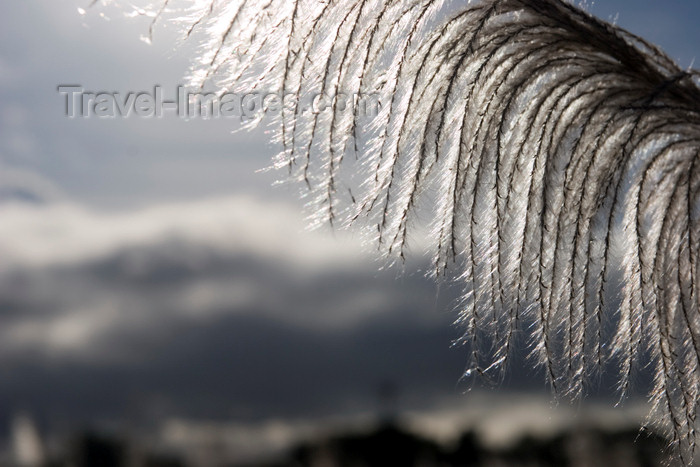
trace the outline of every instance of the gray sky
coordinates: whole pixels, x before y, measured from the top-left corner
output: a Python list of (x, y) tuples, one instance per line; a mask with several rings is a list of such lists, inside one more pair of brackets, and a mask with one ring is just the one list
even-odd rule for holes
[[(6, 2), (0, 8), (2, 23), (0, 50), (0, 96), (2, 103), (0, 134), (0, 160), (5, 166), (24, 169), (43, 175), (72, 199), (94, 206), (124, 208), (164, 201), (245, 192), (267, 197), (289, 198), (289, 191), (269, 188), (276, 174), (254, 174), (255, 170), (266, 167), (276, 151), (262, 130), (231, 134), (240, 124), (234, 119), (184, 121), (169, 114), (162, 119), (63, 119), (63, 97), (55, 91), (58, 84), (79, 84), (92, 91), (150, 91), (156, 83), (162, 85), (166, 96), (175, 94), (176, 85), (185, 81), (190, 63), (197, 53), (196, 42), (180, 44), (177, 28), (163, 24), (156, 26), (153, 44), (149, 45), (139, 39), (147, 33), (150, 19), (145, 17), (126, 18), (127, 7), (94, 8), (81, 17), (76, 9), (89, 1), (63, 0), (52, 1), (29, 0), (21, 2)], [(700, 15), (700, 5), (695, 2), (679, 1), (673, 2), (608, 0), (591, 4), (590, 10), (605, 19), (617, 19), (617, 23), (660, 45), (683, 66), (689, 66), (696, 56), (700, 37), (695, 21)]]

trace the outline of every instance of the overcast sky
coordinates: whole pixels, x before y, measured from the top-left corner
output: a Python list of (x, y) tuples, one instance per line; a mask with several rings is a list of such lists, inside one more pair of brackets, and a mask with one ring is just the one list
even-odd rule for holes
[[(197, 51), (195, 43), (180, 44), (176, 29), (158, 25), (151, 45), (140, 39), (148, 32), (149, 18), (126, 18), (125, 8), (103, 7), (78, 14), (89, 0), (0, 2), (0, 326), (0, 425), (18, 409), (30, 411), (49, 425), (133, 416), (146, 421), (170, 417), (229, 419), (243, 421), (316, 416), (373, 409), (376, 388), (388, 380), (399, 386), (406, 407), (464, 401), (465, 384), (458, 381), (467, 361), (464, 349), (450, 347), (460, 331), (452, 326), (458, 288), (442, 287), (423, 277), (421, 255), (416, 253), (399, 279), (396, 270), (381, 271), (373, 251), (351, 233), (307, 232), (297, 188), (271, 186), (278, 174), (263, 171), (277, 150), (264, 130), (231, 133), (241, 126), (235, 119), (184, 120), (171, 113), (160, 119), (66, 119), (59, 85), (78, 84), (91, 91), (148, 91), (161, 84), (167, 99), (174, 95)], [(700, 2), (608, 0), (588, 6), (593, 12), (655, 42), (686, 68), (700, 52)], [(513, 379), (544, 392), (545, 387), (538, 373), (522, 369)]]
[[(44, 176), (66, 195), (82, 203), (103, 208), (126, 208), (158, 202), (207, 197), (243, 192), (269, 197), (290, 198), (284, 189), (269, 189), (275, 174), (256, 174), (254, 170), (266, 167), (276, 150), (263, 131), (231, 134), (241, 125), (234, 119), (184, 121), (167, 112), (163, 119), (64, 119), (64, 98), (55, 90), (59, 84), (81, 84), (86, 90), (115, 92), (148, 91), (160, 84), (166, 98), (174, 96), (177, 85), (184, 82), (191, 62), (198, 52), (195, 41), (181, 43), (177, 28), (164, 22), (155, 28), (153, 45), (148, 45), (141, 38), (147, 34), (150, 19), (145, 17), (126, 18), (125, 11), (132, 11), (127, 6), (94, 8), (81, 16), (77, 10), (89, 1), (59, 0), (48, 2), (29, 0), (20, 2), (4, 2), (0, 8), (2, 27), (0, 49), (0, 161), (8, 168), (27, 170)], [(604, 2), (590, 2), (589, 9), (603, 18), (612, 20), (659, 45), (683, 66), (690, 66), (696, 57), (700, 36), (696, 23), (700, 8), (696, 2), (678, 1), (673, 2), (608, 0)], [(146, 4), (142, 0), (123, 4)]]

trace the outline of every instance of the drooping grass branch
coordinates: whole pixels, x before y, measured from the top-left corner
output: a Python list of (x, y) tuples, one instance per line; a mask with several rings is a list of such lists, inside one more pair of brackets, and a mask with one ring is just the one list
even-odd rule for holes
[[(279, 113), (278, 137), (283, 149), (275, 164), (308, 185), (320, 223), (370, 218), (382, 251), (403, 257), (413, 222), (421, 208), (432, 217), (435, 273), (458, 270), (466, 292), (459, 320), (466, 326), (465, 341), (472, 343), (473, 368), (481, 373), (502, 372), (518, 333), (529, 336), (534, 358), (544, 367), (551, 384), (559, 393), (580, 397), (586, 378), (610, 358), (620, 367), (619, 390), (624, 396), (644, 355), (650, 355), (655, 374), (652, 403), (663, 415), (682, 460), (689, 463), (696, 446), (695, 426), (700, 392), (700, 193), (700, 95), (698, 72), (681, 69), (654, 45), (560, 0), (492, 0), (456, 2), (441, 0), (213, 0), (184, 3), (192, 7), (183, 17), (187, 36), (200, 30), (210, 39), (194, 75), (196, 83), (213, 79), (221, 89), (277, 92), (295, 97)], [(360, 183), (345, 210), (340, 201), (356, 176), (342, 173), (350, 154), (359, 159)], [(331, 98), (324, 111), (310, 112), (303, 103), (322, 95)], [(380, 110), (367, 116), (362, 96), (379, 96)], [(603, 331), (607, 321), (615, 324), (614, 337)], [(479, 344), (478, 334), (488, 335), (489, 345)], [(340, 95), (361, 97), (344, 103)], [(174, 1), (155, 11), (176, 8)]]

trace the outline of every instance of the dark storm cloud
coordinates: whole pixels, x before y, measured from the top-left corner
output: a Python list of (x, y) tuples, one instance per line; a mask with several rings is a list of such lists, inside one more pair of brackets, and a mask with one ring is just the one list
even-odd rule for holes
[[(466, 361), (465, 352), (449, 348), (459, 333), (451, 324), (455, 315), (448, 313), (454, 294), (437, 294), (433, 281), (418, 274), (397, 278), (396, 271), (376, 272), (377, 264), (357, 242), (339, 234), (337, 239), (297, 230), (304, 222), (282, 206), (235, 198), (229, 200), (186, 204), (129, 215), (102, 216), (73, 207), (9, 205), (2, 211), (17, 229), (0, 236), (0, 249), (8, 254), (2, 271), (0, 309), (0, 399), (62, 421), (118, 419), (143, 422), (169, 416), (250, 420), (374, 409), (377, 388), (387, 380), (398, 385), (406, 401), (420, 405), (443, 395), (459, 393), (458, 381)], [(218, 213), (216, 220), (222, 231), (212, 230), (208, 213)]]

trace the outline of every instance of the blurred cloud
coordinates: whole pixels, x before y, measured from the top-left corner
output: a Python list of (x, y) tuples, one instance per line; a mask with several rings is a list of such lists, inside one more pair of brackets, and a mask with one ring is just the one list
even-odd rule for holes
[[(11, 351), (43, 349), (54, 356), (69, 352), (97, 358), (96, 348), (113, 336), (123, 333), (149, 336), (153, 328), (160, 331), (165, 327), (161, 321), (207, 322), (227, 314), (238, 314), (251, 309), (262, 309), (262, 317), (292, 322), (319, 329), (345, 325), (397, 305), (397, 298), (381, 287), (367, 287), (359, 297), (349, 296), (343, 276), (350, 282), (368, 276), (374, 265), (360, 243), (344, 236), (334, 239), (318, 232), (301, 235), (305, 223), (292, 207), (279, 203), (262, 202), (242, 196), (209, 201), (163, 205), (128, 213), (99, 213), (68, 203), (42, 205), (10, 202), (0, 208), (6, 227), (0, 231), (0, 254), (4, 259), (1, 267), (4, 301), (14, 302), (14, 308), (35, 308), (33, 315), (21, 309), (12, 309), (12, 320), (2, 327), (0, 343), (6, 357)], [(315, 283), (334, 275), (336, 280), (325, 291)], [(105, 353), (116, 354), (112, 349), (104, 349)]]
[(48, 180), (33, 172), (20, 169), (14, 169), (0, 166), (0, 206), (15, 203), (40, 205), (62, 201), (65, 197), (61, 190)]
[(296, 208), (283, 203), (257, 200), (245, 195), (207, 201), (167, 204), (141, 210), (117, 213), (98, 212), (66, 202), (41, 205), (11, 202), (0, 206), (6, 228), (0, 229), (0, 254), (4, 259), (0, 272), (0, 374), (13, 375), (0, 381), (0, 397), (27, 404), (40, 413), (59, 412), (64, 420), (123, 418), (136, 409), (139, 421), (169, 415), (263, 419), (270, 416), (309, 415), (371, 407), (375, 398), (375, 385), (389, 378), (407, 386), (406, 399), (424, 403), (443, 392), (453, 391), (464, 364), (463, 353), (449, 350), (449, 342), (459, 334), (450, 324), (449, 295), (439, 296), (432, 281), (420, 275), (407, 275), (398, 280), (396, 271), (377, 272), (377, 264), (359, 240), (340, 232), (333, 238), (321, 232), (304, 232), (305, 222)]
[[(6, 224), (0, 233), (0, 250), (4, 256), (3, 268), (25, 266), (48, 266), (59, 264), (82, 262), (112, 253), (127, 246), (145, 245), (168, 238), (205, 244), (228, 253), (237, 253), (266, 258), (281, 263), (292, 263), (301, 270), (333, 263), (339, 269), (365, 263), (372, 256), (361, 247), (360, 242), (339, 234), (338, 239), (322, 234), (300, 235), (307, 227), (297, 208), (280, 202), (263, 202), (248, 196), (233, 196), (216, 200), (163, 204), (126, 212), (101, 212), (72, 203), (63, 203), (31, 207), (18, 203), (8, 203), (1, 208)], [(345, 243), (346, 248), (339, 248), (338, 241)], [(11, 179), (12, 174), (6, 173), (2, 178)]]

